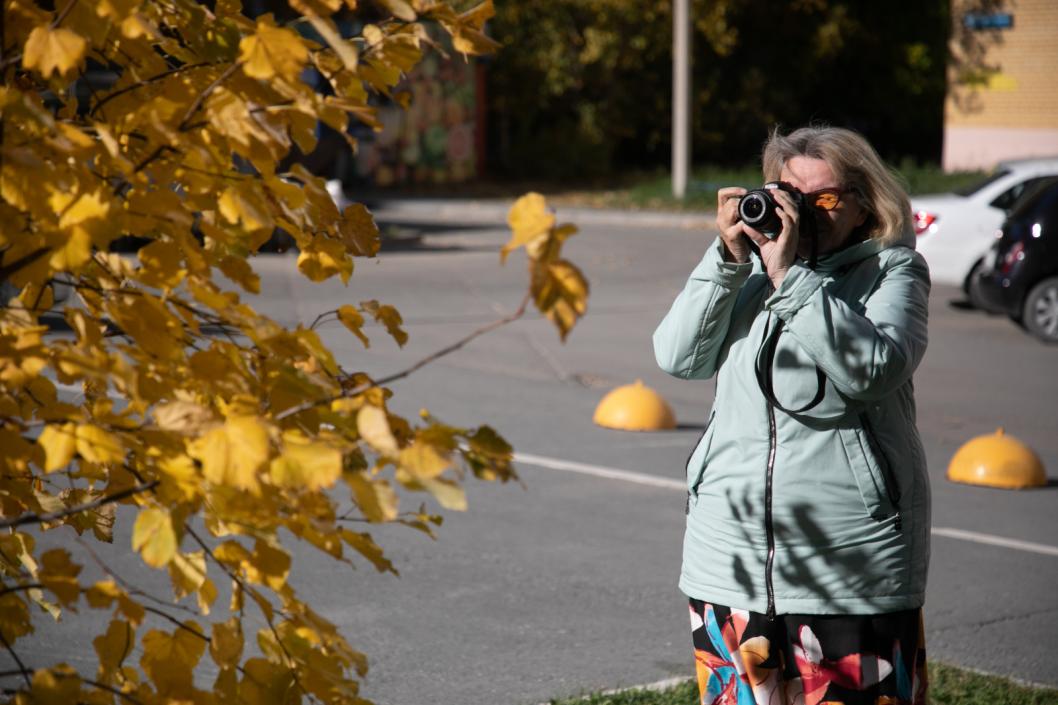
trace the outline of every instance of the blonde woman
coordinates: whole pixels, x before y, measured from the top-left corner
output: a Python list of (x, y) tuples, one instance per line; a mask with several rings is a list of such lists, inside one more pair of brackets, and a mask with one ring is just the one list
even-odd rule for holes
[(717, 239), (709, 247), (653, 336), (657, 362), (666, 372), (684, 379), (717, 378), (715, 400), (708, 424), (687, 463), (687, 521), (680, 588), (688, 595), (701, 702), (746, 705), (925, 703), (927, 685), (921, 616), (929, 551), (930, 495), (923, 450), (916, 427), (912, 376), (926, 349), (929, 272), (915, 248), (907, 195), (867, 141), (848, 129), (815, 126), (771, 135), (763, 152), (764, 181), (782, 183), (766, 191), (776, 208), (770, 233), (747, 225), (752, 208), (738, 210), (747, 190), (727, 187), (718, 192)]

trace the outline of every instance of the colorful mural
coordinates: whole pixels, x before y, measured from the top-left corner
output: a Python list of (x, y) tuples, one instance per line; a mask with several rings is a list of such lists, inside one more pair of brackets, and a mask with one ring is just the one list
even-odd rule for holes
[(358, 176), (383, 187), (396, 184), (432, 184), (464, 181), (476, 176), (478, 159), (477, 138), (477, 108), (479, 104), (478, 66), (473, 62), (464, 62), (459, 54), (447, 59), (434, 54), (427, 57), (397, 90), (410, 94), (410, 105), (406, 111), (395, 105), (381, 107), (378, 114), (384, 130), (361, 140), (356, 159)]

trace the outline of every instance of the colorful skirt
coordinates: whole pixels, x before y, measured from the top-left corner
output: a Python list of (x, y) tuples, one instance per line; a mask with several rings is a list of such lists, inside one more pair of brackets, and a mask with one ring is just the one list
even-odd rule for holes
[(693, 644), (701, 705), (926, 705), (928, 685), (921, 609), (874, 615), (778, 615), (770, 621), (766, 615), (690, 599)]

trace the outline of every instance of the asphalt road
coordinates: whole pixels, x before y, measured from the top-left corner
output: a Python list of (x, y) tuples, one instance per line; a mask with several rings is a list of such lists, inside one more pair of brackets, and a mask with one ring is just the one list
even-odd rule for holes
[[(682, 491), (519, 463), (522, 484), (469, 483), (470, 510), (448, 514), (436, 542), (403, 527), (383, 527), (375, 534), (402, 573), (399, 578), (375, 574), (366, 564), (354, 573), (306, 549), (296, 555), (292, 584), (372, 660), (363, 694), (383, 705), (528, 705), (598, 689), (636, 685), (694, 673), (685, 600), (676, 589), (684, 516)], [(593, 286), (589, 313), (563, 346), (549, 323), (533, 315), (482, 338), (394, 385), (394, 408), (411, 416), (424, 407), (448, 423), (494, 425), (523, 453), (680, 481), (687, 454), (707, 416), (713, 393), (712, 383), (671, 379), (654, 366), (650, 335), (713, 235), (701, 230), (591, 225), (568, 243), (567, 256), (582, 267)], [(1007, 320), (956, 308), (957, 289), (936, 285), (931, 298), (931, 344), (915, 379), (919, 421), (931, 468), (934, 525), (1058, 548), (1058, 373), (1058, 348), (1038, 344)], [(380, 375), (398, 370), (516, 308), (526, 284), (524, 260), (516, 255), (502, 268), (496, 252), (508, 235), (501, 227), (447, 225), (416, 228), (423, 239), (359, 263), (349, 286), (312, 284), (296, 273), (293, 256), (263, 257), (255, 264), (263, 279), (259, 308), (285, 323), (307, 322), (337, 304), (373, 298), (398, 306), (412, 339), (402, 351), (377, 328), (367, 351), (337, 323), (321, 332), (345, 367)], [(934, 535), (926, 613), (927, 649), (933, 659), (1058, 687), (1058, 555)], [(953, 484), (944, 478), (948, 461), (962, 442), (1001, 426), (1033, 447), (1050, 470), (1050, 487), (1013, 493)], [(661, 392), (675, 408), (681, 428), (670, 432), (635, 435), (594, 427), (591, 414), (606, 390), (637, 378)], [(83, 668), (94, 662), (87, 634), (100, 623), (89, 613), (71, 620), (72, 633), (49, 625), (19, 645), (27, 662), (58, 655)], [(116, 539), (114, 558), (129, 545), (127, 527)], [(138, 578), (157, 585), (158, 573)]]

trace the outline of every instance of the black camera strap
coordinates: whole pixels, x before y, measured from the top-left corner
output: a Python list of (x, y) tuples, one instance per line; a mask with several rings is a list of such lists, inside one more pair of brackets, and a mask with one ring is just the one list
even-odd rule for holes
[(784, 327), (784, 321), (780, 318), (774, 328), (767, 334), (758, 351), (755, 368), (755, 372), (759, 387), (767, 400), (775, 407), (789, 414), (797, 414), (805, 412), (815, 407), (823, 400), (825, 393), (826, 376), (820, 368), (816, 365), (817, 385), (817, 391), (813, 399), (804, 406), (797, 409), (789, 409), (779, 402), (774, 392), (773, 377), (774, 364), (779, 338)]

